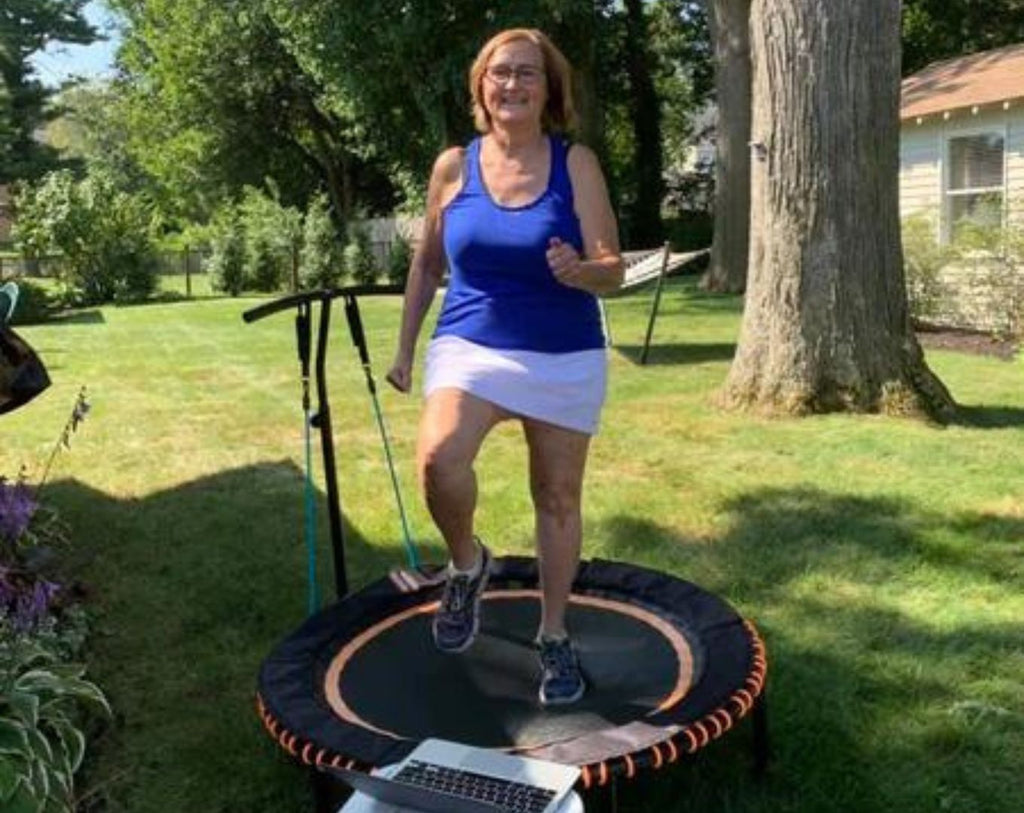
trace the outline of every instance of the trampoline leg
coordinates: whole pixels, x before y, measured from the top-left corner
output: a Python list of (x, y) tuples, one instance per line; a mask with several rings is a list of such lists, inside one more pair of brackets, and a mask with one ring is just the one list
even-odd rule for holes
[(618, 778), (613, 776), (607, 785), (592, 788), (586, 791), (580, 791), (586, 810), (590, 813), (618, 813)]
[(311, 767), (309, 771), (310, 788), (313, 796), (315, 813), (336, 813), (351, 795), (351, 790), (343, 783)]
[(752, 713), (754, 761), (754, 776), (760, 780), (765, 775), (770, 757), (770, 747), (768, 727), (767, 704), (767, 691), (764, 690), (754, 706)]

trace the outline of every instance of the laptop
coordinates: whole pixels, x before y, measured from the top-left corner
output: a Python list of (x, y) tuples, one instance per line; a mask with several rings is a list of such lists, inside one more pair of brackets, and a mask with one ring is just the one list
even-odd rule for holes
[(358, 809), (423, 811), (427, 813), (556, 813), (570, 794), (580, 774), (579, 768), (475, 747), (437, 739), (426, 739), (399, 764), (373, 774), (332, 766), (321, 766), (321, 770), (339, 778), (359, 793), (379, 802), (382, 806)]

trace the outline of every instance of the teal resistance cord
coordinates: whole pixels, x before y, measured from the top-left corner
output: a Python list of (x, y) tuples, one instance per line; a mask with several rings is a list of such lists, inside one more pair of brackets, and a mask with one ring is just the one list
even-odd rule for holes
[(388, 434), (378, 399), (357, 301), (354, 296), (345, 296), (345, 311), (353, 341), (358, 350), (362, 367), (370, 394), (376, 420), (383, 444), (386, 462), (390, 475), (402, 527), (403, 537), (410, 568), (418, 569), (420, 565), (418, 552), (413, 542), (395, 469)]
[[(413, 540), (403, 502), (394, 464), (386, 427), (381, 409), (375, 391), (372, 400), (376, 419), (383, 441), (386, 463), (389, 471), (401, 523), (404, 543), (410, 568), (418, 569), (420, 565), (418, 552)], [(364, 370), (370, 376), (368, 366), (364, 366)]]
[(310, 306), (307, 301), (299, 305), (296, 317), (296, 333), (301, 372), (302, 390), (302, 404), (304, 423), (305, 465), (304, 514), (304, 535), (307, 552), (308, 582), (308, 614), (312, 615), (319, 610), (319, 600), (317, 584), (316, 527), (316, 495), (312, 475), (311, 432), (313, 419), (310, 413), (310, 387), (309, 370), (311, 335), (310, 314)]

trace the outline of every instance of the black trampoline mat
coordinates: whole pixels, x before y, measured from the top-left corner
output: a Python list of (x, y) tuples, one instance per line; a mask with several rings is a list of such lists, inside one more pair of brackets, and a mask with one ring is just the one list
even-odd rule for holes
[(325, 695), (335, 714), (353, 723), (412, 741), (434, 736), (489, 748), (533, 748), (640, 720), (655, 711), (678, 703), (694, 683), (692, 646), (680, 632), (646, 610), (621, 601), (574, 595), (566, 616), (589, 688), (582, 701), (562, 709), (543, 709), (537, 698), (540, 670), (533, 642), (540, 621), (539, 594), (535, 589), (488, 593), (483, 599), (480, 634), (467, 652), (450, 656), (436, 650), (429, 629), (435, 602), (426, 603), (380, 622), (336, 654), (325, 675)]

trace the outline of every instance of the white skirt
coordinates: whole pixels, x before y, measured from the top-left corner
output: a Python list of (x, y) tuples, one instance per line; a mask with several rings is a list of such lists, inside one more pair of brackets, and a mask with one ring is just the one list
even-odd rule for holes
[(424, 379), (424, 395), (428, 396), (437, 389), (454, 388), (467, 392), (517, 415), (536, 419), (590, 435), (596, 434), (607, 387), (607, 356), (604, 348), (566, 353), (550, 353), (489, 348), (455, 336), (441, 336), (431, 340), (426, 353)]

